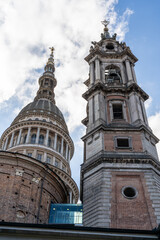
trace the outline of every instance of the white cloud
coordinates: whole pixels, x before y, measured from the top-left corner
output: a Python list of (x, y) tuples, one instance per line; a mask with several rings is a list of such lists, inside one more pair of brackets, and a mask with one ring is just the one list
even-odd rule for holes
[[(160, 139), (160, 123), (159, 125), (160, 121), (160, 112), (158, 112), (154, 115), (150, 116), (148, 120), (149, 120), (149, 124), (150, 126), (153, 131), (153, 132), (156, 136), (157, 137)], [(158, 143), (157, 146), (157, 148), (159, 156), (160, 156), (160, 143)]]
[[(103, 28), (100, 22), (105, 19), (110, 20), (110, 29), (111, 33), (117, 32), (120, 40), (124, 40), (125, 35), (128, 30), (128, 17), (133, 13), (128, 8), (120, 17), (114, 9), (119, 0), (82, 0), (78, 1), (72, 0), (60, 0), (56, 1), (44, 0), (8, 0), (6, 1), (0, 1), (0, 61), (1, 70), (0, 85), (0, 109), (9, 104), (11, 97), (17, 96), (21, 107), (33, 100), (38, 88), (38, 79), (40, 75), (36, 70), (43, 68), (49, 55), (49, 51), (48, 47), (54, 46), (55, 50), (55, 61), (57, 66), (55, 74), (57, 79), (57, 86), (55, 89), (57, 105), (66, 116), (68, 128), (73, 132), (81, 125), (81, 121), (86, 115), (86, 103), (81, 96), (85, 90), (85, 86), (83, 83), (88, 77), (88, 64), (84, 61), (84, 57), (88, 54), (91, 41), (99, 41)], [(14, 116), (18, 113), (20, 106), (12, 107)], [(81, 144), (76, 140), (79, 151), (77, 155), (79, 157), (82, 150)]]
[[(93, 40), (99, 40), (103, 28), (99, 22), (105, 18), (110, 19), (112, 32), (115, 24), (121, 39), (125, 36), (128, 17), (133, 11), (127, 9), (121, 17), (118, 17), (114, 7), (118, 2), (118, 0), (80, 0), (82, 1), (66, 0), (53, 1), (47, 0), (43, 1), (39, 0), (13, 0), (0, 2), (0, 48), (1, 56), (0, 54), (1, 75), (0, 82), (1, 86), (0, 93), (0, 102), (2, 103), (16, 94), (20, 100), (24, 105), (33, 98), (36, 93), (37, 84), (35, 80), (38, 80), (38, 73), (34, 74), (34, 69), (43, 68), (49, 54), (47, 48), (52, 45), (56, 48), (55, 53), (56, 62), (60, 61), (62, 63), (56, 70), (56, 76), (58, 83), (56, 89), (56, 101), (61, 110), (68, 113), (67, 121), (70, 129), (74, 130), (85, 116), (85, 101), (80, 97), (85, 90), (83, 83), (88, 78), (88, 66), (83, 59), (88, 53), (90, 42)], [(31, 79), (33, 81), (26, 81), (27, 79)], [(120, 22), (116, 25), (117, 20)]]
[(129, 16), (133, 14), (134, 12), (131, 10), (127, 8), (125, 12), (124, 12), (122, 16), (117, 16), (115, 20), (116, 21), (116, 25), (114, 29), (115, 32), (117, 33), (119, 41), (123, 41), (125, 37), (125, 35), (128, 31), (129, 30), (128, 25), (128, 20)]

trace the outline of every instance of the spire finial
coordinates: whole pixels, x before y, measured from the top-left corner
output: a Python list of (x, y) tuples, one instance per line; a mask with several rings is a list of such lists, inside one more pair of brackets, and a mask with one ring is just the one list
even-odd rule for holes
[(110, 22), (106, 20), (100, 22), (104, 25), (104, 32), (105, 33), (101, 34), (102, 39), (106, 39), (111, 38), (109, 32), (108, 31), (108, 27), (107, 27)]
[(107, 27), (110, 22), (106, 20), (100, 22), (105, 26), (105, 28), (109, 29)]
[(50, 51), (51, 49), (51, 54), (50, 54), (53, 58), (53, 51), (55, 50), (54, 47), (49, 47)]

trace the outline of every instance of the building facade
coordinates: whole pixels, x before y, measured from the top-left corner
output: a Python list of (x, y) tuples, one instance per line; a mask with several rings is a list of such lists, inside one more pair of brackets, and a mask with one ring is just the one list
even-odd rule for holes
[(76, 203), (78, 200), (78, 189), (76, 184), (71, 177), (70, 161), (73, 155), (74, 149), (74, 145), (69, 133), (62, 113), (55, 104), (54, 93), (54, 89), (57, 83), (54, 73), (55, 71), (53, 53), (53, 47), (51, 50), (51, 54), (45, 67), (45, 70), (43, 74), (39, 79), (39, 88), (36, 96), (33, 102), (24, 107), (12, 123), (10, 127), (5, 130), (1, 137), (0, 166), (0, 221), (30, 223), (48, 223), (51, 203)]
[(134, 66), (138, 59), (133, 54), (130, 49), (125, 43), (121, 43), (116, 40), (116, 34), (110, 36), (107, 26), (108, 22), (104, 20), (104, 33), (101, 34), (101, 40), (98, 42), (92, 42), (89, 55), (84, 59), (88, 62), (90, 68), (89, 79), (84, 82), (88, 89), (83, 95), (87, 102), (87, 116), (82, 122), (87, 127), (86, 131), (86, 135), (82, 138), (84, 142), (84, 161), (81, 168), (81, 199), (83, 203), (83, 220), (84, 226), (95, 227), (101, 227), (133, 229), (152, 229), (160, 223), (160, 166), (156, 148), (157, 138), (152, 132), (148, 124), (144, 102), (148, 99), (148, 95), (141, 89), (137, 82), (135, 73)]

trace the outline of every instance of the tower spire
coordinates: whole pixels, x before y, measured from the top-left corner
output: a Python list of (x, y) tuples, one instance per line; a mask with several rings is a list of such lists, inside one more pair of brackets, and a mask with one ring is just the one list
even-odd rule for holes
[(50, 47), (49, 49), (51, 50), (50, 57), (49, 57), (44, 69), (45, 70), (43, 74), (39, 79), (39, 84), (40, 86), (38, 91), (37, 92), (37, 97), (36, 95), (35, 100), (42, 99), (47, 99), (51, 101), (55, 104), (55, 102), (54, 95), (55, 97), (54, 90), (55, 85), (56, 87), (57, 82), (54, 75), (55, 70), (54, 61), (54, 47)]
[(110, 33), (109, 35), (108, 27), (107, 27), (110, 22), (106, 20), (100, 22), (104, 25), (104, 33), (102, 35), (103, 38), (111, 38)]

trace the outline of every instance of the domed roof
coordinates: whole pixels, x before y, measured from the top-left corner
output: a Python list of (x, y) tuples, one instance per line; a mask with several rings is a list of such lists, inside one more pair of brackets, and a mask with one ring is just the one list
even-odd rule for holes
[(65, 122), (63, 115), (56, 105), (54, 103), (47, 99), (40, 99), (36, 100), (30, 103), (21, 110), (17, 117), (21, 116), (19, 115), (24, 115), (26, 113), (28, 114), (30, 112), (45, 112), (50, 114), (54, 114), (55, 115)]

